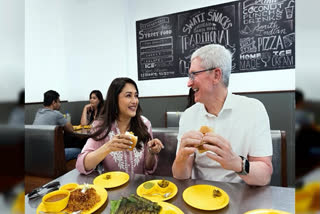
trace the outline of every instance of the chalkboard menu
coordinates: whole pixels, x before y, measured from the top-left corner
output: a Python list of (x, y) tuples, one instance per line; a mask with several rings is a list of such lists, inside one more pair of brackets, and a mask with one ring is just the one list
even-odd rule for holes
[(240, 29), (239, 33), (240, 57), (240, 67), (239, 72), (254, 71), (269, 70), (295, 68), (295, 35), (294, 12), (295, 0), (245, 0), (240, 2), (240, 16), (239, 23)]
[(220, 44), (225, 46), (232, 54), (232, 72), (243, 72), (269, 70), (293, 68), (295, 64), (294, 9), (294, 0), (245, 0), (201, 8), (138, 21), (136, 23), (137, 44), (138, 76), (138, 80), (160, 79), (165, 78), (186, 77), (190, 66), (190, 58), (192, 53), (197, 49), (208, 44)]

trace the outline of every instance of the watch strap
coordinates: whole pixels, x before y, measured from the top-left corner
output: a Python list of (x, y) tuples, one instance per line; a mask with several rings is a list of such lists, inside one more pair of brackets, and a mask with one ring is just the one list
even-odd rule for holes
[(239, 173), (238, 171), (237, 174), (242, 175), (247, 175), (249, 172), (250, 165), (249, 162), (245, 157), (241, 156), (240, 157), (242, 160), (242, 169)]

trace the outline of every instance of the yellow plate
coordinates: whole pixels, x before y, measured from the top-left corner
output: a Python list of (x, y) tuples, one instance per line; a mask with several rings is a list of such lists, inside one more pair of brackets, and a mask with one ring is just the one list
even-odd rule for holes
[(163, 195), (165, 192), (164, 193), (159, 191), (159, 188), (155, 188), (150, 192), (146, 193), (144, 188), (143, 185), (148, 182), (152, 182), (156, 184), (158, 182), (162, 180), (151, 180), (147, 181), (138, 186), (137, 190), (136, 191), (138, 196), (143, 197), (152, 201), (155, 202), (165, 201), (170, 199), (174, 197), (177, 194), (178, 190), (177, 186), (173, 183), (170, 180), (169, 183), (168, 188), (168, 192), (170, 192), (172, 193), (168, 196), (170, 197), (164, 198), (164, 197), (160, 195), (151, 195), (154, 194), (161, 194)]
[(162, 208), (159, 214), (184, 214), (179, 208), (172, 204), (165, 202), (157, 202)]
[[(111, 171), (113, 172), (108, 172), (100, 175), (96, 177), (93, 181), (93, 184), (96, 185), (106, 188), (112, 188), (120, 186), (124, 184), (128, 181), (130, 177), (127, 173), (119, 171)], [(107, 175), (111, 177), (108, 179), (106, 179)]]
[(83, 125), (85, 126), (81, 125), (78, 125), (76, 126), (77, 125), (73, 126), (74, 131), (76, 131), (82, 129), (91, 129), (91, 125)]
[[(229, 201), (229, 197), (227, 193), (223, 190), (220, 188), (210, 185), (195, 185), (187, 188), (183, 193), (183, 198), (186, 203), (195, 208), (203, 210), (218, 210), (223, 208), (228, 205)], [(217, 189), (223, 194), (219, 197), (213, 197), (213, 191), (214, 189)]]
[(82, 129), (82, 126), (80, 125), (78, 126), (73, 126), (74, 131)]
[(290, 214), (290, 213), (283, 211), (271, 209), (254, 209), (256, 210), (252, 210), (245, 213), (243, 214)]
[[(108, 195), (107, 191), (102, 187), (98, 186), (97, 186), (90, 184), (89, 186), (94, 188), (99, 196), (100, 196), (100, 201), (96, 204), (89, 210), (85, 211), (82, 211), (81, 214), (88, 214), (92, 213), (98, 209), (106, 202)], [(37, 214), (40, 214), (39, 210), (40, 211), (47, 212), (42, 202), (41, 202), (38, 207), (36, 211)], [(67, 211), (65, 210), (63, 210), (59, 213), (67, 213)], [(84, 185), (79, 185), (79, 188), (83, 188)]]

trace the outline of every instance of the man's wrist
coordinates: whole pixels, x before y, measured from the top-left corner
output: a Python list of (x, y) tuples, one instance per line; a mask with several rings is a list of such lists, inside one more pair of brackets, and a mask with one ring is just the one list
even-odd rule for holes
[(235, 172), (240, 175), (245, 175), (249, 174), (250, 164), (248, 160), (244, 157), (243, 156), (239, 156), (242, 160), (242, 170), (239, 172)]
[(234, 172), (238, 173), (242, 172), (243, 166), (243, 162), (241, 157), (239, 155), (238, 157), (238, 165), (237, 163), (238, 167), (237, 170)]

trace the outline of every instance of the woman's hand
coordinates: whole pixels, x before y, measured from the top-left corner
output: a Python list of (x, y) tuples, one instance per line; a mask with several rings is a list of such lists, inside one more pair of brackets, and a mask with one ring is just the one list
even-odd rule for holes
[(109, 141), (105, 144), (104, 145), (109, 152), (119, 151), (123, 151), (131, 148), (132, 143), (130, 137), (130, 136), (123, 134), (119, 134), (121, 135), (116, 135)]
[(89, 112), (93, 111), (94, 109), (93, 105), (90, 103), (86, 105), (85, 104), (86, 111)]
[(161, 151), (161, 149), (165, 148), (164, 147), (162, 143), (159, 139), (156, 138), (151, 140), (147, 143), (148, 147), (148, 150), (152, 155), (157, 154)]

